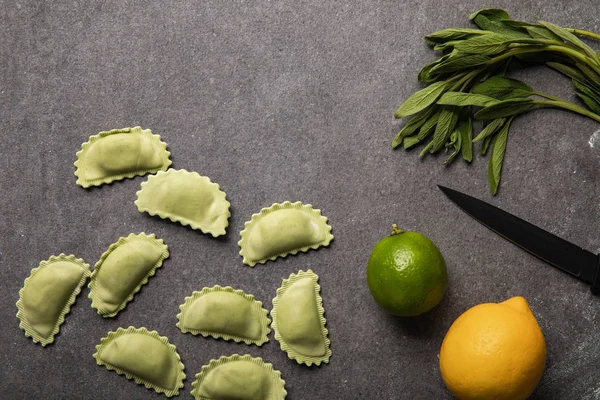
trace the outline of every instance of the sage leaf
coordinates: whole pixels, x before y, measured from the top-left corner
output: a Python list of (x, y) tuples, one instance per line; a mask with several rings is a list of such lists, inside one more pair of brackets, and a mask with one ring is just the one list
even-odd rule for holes
[(470, 19), (479, 27), (483, 30), (485, 30), (505, 35), (516, 38), (529, 38), (529, 35), (517, 28), (504, 23), (505, 21), (510, 20), (509, 15), (503, 9), (482, 9), (470, 15)]
[(577, 70), (569, 66), (555, 61), (551, 61), (546, 63), (549, 67), (571, 78), (576, 81), (585, 82), (587, 78), (583, 74)]
[(464, 70), (464, 69), (481, 65), (487, 63), (491, 59), (485, 55), (473, 54), (461, 53), (451, 57), (437, 65), (432, 68), (429, 72), (431, 74), (440, 74)]
[(488, 167), (488, 180), (491, 192), (494, 196), (497, 193), (500, 181), (502, 168), (505, 154), (508, 135), (509, 128), (512, 121), (511, 117), (496, 136), (493, 144), (492, 151)]
[(433, 132), (438, 120), (442, 110), (440, 107), (423, 125), (420, 129), (420, 130), (417, 136), (419, 140), (423, 140)]
[(475, 119), (494, 119), (512, 116), (526, 111), (535, 107), (536, 105), (533, 99), (525, 98), (517, 98), (513, 99), (505, 100), (490, 106), (486, 107), (475, 113)]
[(596, 83), (596, 84), (600, 84), (600, 75), (597, 73), (590, 67), (586, 64), (578, 62), (576, 65), (590, 81)]
[(482, 147), (480, 153), (480, 155), (485, 156), (489, 147), (490, 144), (493, 138), (493, 136), (487, 136), (483, 141)]
[(442, 63), (448, 59), (450, 58), (451, 54), (446, 54), (448, 55), (445, 55), (439, 59), (429, 64), (422, 68), (418, 75), (418, 80), (422, 82), (431, 82), (435, 80), (434, 77), (435, 75), (430, 73), (431, 69)]
[(435, 102), (442, 94), (446, 90), (448, 86), (447, 82), (441, 81), (432, 84), (423, 89), (416, 92), (407, 99), (397, 110), (394, 115), (397, 119), (411, 115), (423, 110)]
[(541, 39), (546, 40), (557, 41), (562, 42), (562, 39), (557, 35), (542, 25), (538, 24), (532, 24), (527, 22), (511, 20), (503, 20), (502, 23), (509, 26), (513, 27), (528, 33), (532, 39)]
[(592, 49), (577, 37), (566, 29), (552, 23), (543, 21), (539, 21), (539, 23), (551, 31), (556, 35), (563, 39), (565, 42), (570, 43), (584, 51), (587, 55), (594, 57), (595, 53)]
[(593, 98), (583, 93), (577, 92), (576, 95), (581, 98), (588, 108), (595, 113), (600, 115), (600, 104)]
[(537, 25), (533, 24), (527, 22), (509, 19), (503, 18), (498, 19), (500, 20), (505, 24), (512, 27), (525, 28), (529, 26), (535, 26)]
[(426, 155), (430, 150), (433, 146), (433, 141), (432, 141), (426, 145), (424, 149), (420, 152), (419, 157), (422, 157)]
[(456, 40), (454, 41), (450, 41), (443, 43), (437, 44), (433, 46), (433, 49), (437, 51), (445, 51), (451, 49), (453, 49), (456, 44), (462, 42), (462, 40)]
[(579, 70), (570, 66), (561, 63), (555, 62), (547, 62), (546, 65), (555, 70), (572, 79), (573, 83), (577, 82), (586, 86), (598, 93), (600, 93), (600, 81), (594, 81), (589, 79)]
[(420, 143), (421, 139), (420, 139), (416, 136), (409, 136), (411, 137), (406, 137), (403, 141), (403, 146), (406, 150)]
[(492, 136), (494, 134), (504, 126), (506, 119), (504, 118), (499, 118), (493, 120), (485, 126), (483, 130), (473, 140), (473, 142), (477, 142)]
[(511, 38), (497, 33), (488, 33), (486, 34), (468, 39), (456, 44), (455, 49), (464, 53), (484, 55), (494, 55), (505, 51), (512, 43)]
[(445, 151), (447, 152), (449, 148), (455, 146), (457, 142), (458, 139), (459, 141), (458, 128), (455, 128), (453, 132), (451, 134), (448, 141), (445, 144)]
[(578, 90), (587, 96), (592, 98), (596, 103), (600, 103), (600, 94), (591, 89), (590, 87), (586, 85), (576, 81), (572, 82)]
[(456, 126), (460, 112), (460, 108), (451, 106), (444, 106), (439, 116), (433, 138), (432, 143), (433, 143), (430, 152), (433, 153), (441, 149), (449, 138)]
[(537, 39), (542, 39), (556, 41), (561, 41), (560, 37), (548, 29), (544, 27), (540, 26), (535, 26), (531, 25), (524, 27), (532, 38)]
[(491, 21), (506, 20), (510, 20), (510, 16), (506, 11), (502, 9), (487, 8), (485, 9), (481, 9), (471, 14), (469, 17), (470, 20), (474, 20), (478, 17), (484, 17)]
[(597, 97), (600, 98), (600, 88), (590, 83), (589, 81), (581, 82), (574, 80), (572, 80), (574, 86), (578, 87), (578, 86), (587, 88), (590, 91), (595, 95), (592, 96), (595, 100)]
[(458, 126), (458, 130), (461, 150), (463, 159), (468, 162), (472, 162), (472, 149), (473, 145), (472, 140), (472, 133), (473, 129), (472, 124), (471, 113), (469, 109), (465, 113), (466, 117), (462, 119)]
[(452, 162), (452, 161), (456, 156), (460, 152), (462, 144), (462, 138), (458, 130), (456, 130), (452, 133), (451, 138), (451, 140), (448, 147), (454, 147), (454, 150), (449, 157), (445, 160), (443, 164), (447, 165)]
[(437, 104), (443, 105), (464, 106), (474, 106), (485, 107), (499, 102), (499, 100), (485, 95), (472, 93), (458, 92), (446, 92), (438, 99)]
[(432, 46), (438, 44), (459, 40), (479, 35), (485, 34), (483, 30), (473, 29), (450, 28), (434, 32), (426, 36), (425, 35), (425, 40), (428, 44)]
[(582, 83), (578, 82), (574, 80), (573, 83), (579, 92), (574, 93), (585, 103), (587, 107), (595, 113), (600, 115), (600, 94), (599, 94), (593, 90), (588, 86)]
[(512, 98), (523, 98), (528, 97), (534, 94), (534, 90), (529, 86), (523, 82), (518, 80), (502, 76), (494, 76), (486, 80), (477, 84), (472, 88), (471, 92), (477, 94), (483, 95), (500, 100), (506, 100)]
[(392, 143), (392, 148), (395, 148), (399, 146), (404, 138), (415, 134), (425, 122), (429, 118), (433, 112), (433, 108), (429, 108), (431, 109), (425, 110), (411, 118), (398, 133), (394, 139)]

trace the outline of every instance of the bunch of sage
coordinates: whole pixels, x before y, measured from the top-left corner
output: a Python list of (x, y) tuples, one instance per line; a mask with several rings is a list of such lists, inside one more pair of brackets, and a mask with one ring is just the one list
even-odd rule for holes
[[(600, 35), (584, 30), (566, 28), (544, 21), (534, 24), (514, 20), (502, 9), (483, 9), (472, 14), (470, 18), (479, 29), (465, 29), (455, 28), (438, 31), (425, 37), (426, 42), (434, 49), (442, 52), (442, 57), (421, 69), (418, 77), (419, 81), (431, 84), (412, 95), (394, 112), (397, 119), (411, 116), (391, 143), (394, 148), (402, 145), (406, 150), (429, 139), (420, 154), (435, 153), (443, 149), (453, 151), (443, 164), (448, 165), (459, 153), (469, 163), (473, 159), (473, 143), (482, 142), (480, 153), (484, 156), (490, 149), (491, 155), (488, 168), (488, 178), (491, 191), (495, 196), (498, 189), (510, 125), (515, 117), (526, 111), (543, 107), (551, 107), (565, 109), (593, 119), (600, 122), (600, 56), (577, 36), (584, 36), (600, 40)], [(506, 76), (509, 65), (514, 58), (527, 62), (543, 63), (570, 78), (575, 86), (576, 94), (587, 108), (545, 93), (538, 92), (523, 82)], [(483, 120), (483, 129), (473, 138), (473, 120)]]

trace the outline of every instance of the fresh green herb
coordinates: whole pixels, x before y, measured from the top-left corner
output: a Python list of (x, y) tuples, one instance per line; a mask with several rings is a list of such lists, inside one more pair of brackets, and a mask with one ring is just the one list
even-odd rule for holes
[(506, 147), (508, 134), (510, 125), (514, 117), (511, 117), (504, 125), (495, 137), (492, 149), (492, 153), (490, 159), (488, 167), (488, 179), (491, 191), (494, 196), (497, 192), (500, 180), (501, 173)]
[(516, 98), (512, 99), (508, 99), (486, 107), (475, 113), (475, 119), (485, 120), (502, 118), (514, 116), (535, 107), (536, 103), (533, 99), (527, 98)]
[[(425, 37), (426, 44), (443, 53), (439, 59), (423, 67), (419, 73), (418, 80), (430, 84), (409, 97), (395, 112), (396, 119), (411, 117), (392, 141), (392, 146), (409, 149), (429, 139), (419, 156), (444, 150), (452, 152), (443, 164), (448, 165), (459, 153), (466, 162), (472, 162), (474, 143), (482, 142), (480, 154), (484, 155), (491, 149), (488, 178), (492, 194), (497, 194), (510, 126), (515, 117), (525, 112), (544, 107), (558, 108), (574, 112), (600, 122), (600, 55), (578, 37), (600, 39), (600, 34), (578, 29), (564, 28), (552, 23), (541, 21), (534, 23), (512, 20), (506, 11), (499, 9), (483, 9), (471, 14), (470, 18), (479, 29), (465, 28), (450, 28), (431, 33)], [(535, 90), (523, 82), (505, 76), (509, 65), (514, 58), (527, 62), (543, 63), (571, 79), (577, 95), (585, 107)], [(483, 129), (473, 138), (473, 119), (483, 120)]]
[(472, 131), (473, 133), (472, 125), (471, 112), (470, 108), (466, 108), (465, 111), (466, 118), (465, 118), (460, 122), (459, 127), (460, 141), (458, 145), (464, 160), (468, 162), (472, 162)]
[(488, 123), (485, 127), (477, 136), (472, 142), (477, 142), (492, 136), (500, 130), (504, 125), (507, 119), (503, 118), (499, 118), (493, 120)]
[(468, 93), (462, 92), (445, 92), (437, 102), (437, 104), (444, 105), (462, 106), (466, 106), (470, 105), (475, 106), (485, 107), (499, 102), (497, 99), (483, 94)]
[(503, 76), (496, 75), (474, 85), (471, 92), (475, 94), (485, 95), (498, 100), (505, 100), (513, 98), (524, 98), (535, 94), (532, 88), (526, 84), (520, 81)]
[(411, 95), (398, 109), (395, 113), (395, 118), (400, 118), (417, 113), (423, 110), (433, 104), (448, 87), (448, 83), (442, 80), (441, 82), (437, 82)]

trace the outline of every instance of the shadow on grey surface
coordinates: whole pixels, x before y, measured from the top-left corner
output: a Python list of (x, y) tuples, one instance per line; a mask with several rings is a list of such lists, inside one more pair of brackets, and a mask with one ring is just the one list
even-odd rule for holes
[[(442, 303), (430, 311), (415, 317), (398, 317), (388, 314), (386, 316), (390, 324), (395, 325), (402, 334), (417, 338), (420, 340), (427, 341), (433, 339), (437, 339), (440, 333), (441, 323), (443, 317), (448, 311), (442, 301)], [(440, 336), (439, 339), (440, 343), (444, 336)]]

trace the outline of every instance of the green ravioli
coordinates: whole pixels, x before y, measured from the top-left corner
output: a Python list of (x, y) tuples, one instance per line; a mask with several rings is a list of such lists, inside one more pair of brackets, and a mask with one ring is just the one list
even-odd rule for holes
[(61, 254), (57, 256), (52, 256), (47, 260), (40, 263), (38, 267), (33, 269), (30, 275), (24, 282), (24, 286), (19, 293), (19, 299), (16, 304), (18, 309), (17, 316), (20, 320), (20, 328), (24, 329), (25, 335), (32, 338), (34, 342), (38, 342), (45, 346), (53, 341), (59, 329), (81, 289), (90, 275), (88, 264), (72, 255)]
[(108, 333), (96, 347), (96, 351), (93, 355), (98, 365), (102, 365), (109, 369), (134, 380), (138, 384), (142, 384), (149, 389), (153, 389), (159, 393), (163, 393), (168, 397), (176, 396), (184, 385), (183, 381), (185, 378), (184, 367), (174, 345), (170, 344), (167, 338), (161, 336), (155, 331), (149, 331), (145, 328), (135, 328), (131, 326), (126, 329), (120, 328), (116, 331)]
[(226, 193), (221, 191), (219, 185), (210, 181), (209, 177), (201, 176), (195, 172), (171, 169), (165, 172), (161, 171), (154, 175), (149, 177), (147, 181), (141, 184), (141, 190), (137, 192), (137, 199), (135, 203), (139, 211), (143, 212), (186, 225), (216, 237), (225, 234), (228, 223), (230, 203), (226, 199)]
[(114, 317), (120, 311), (125, 308), (127, 304), (148, 280), (162, 265), (164, 260), (169, 257), (168, 249), (162, 239), (157, 239), (154, 234), (150, 235), (143, 233), (136, 235), (132, 233), (127, 237), (121, 237), (117, 242), (112, 244), (96, 264), (88, 286), (90, 290), (89, 297), (92, 301), (92, 307), (98, 310), (98, 313), (106, 317)]
[(151, 130), (143, 130), (140, 126), (132, 128), (117, 129), (101, 132), (97, 135), (90, 136), (89, 141), (82, 144), (82, 149), (76, 155), (78, 160), (73, 164), (77, 167), (75, 174), (78, 178), (76, 183), (85, 188), (92, 186), (98, 186), (115, 181), (165, 170), (171, 165), (170, 154), (166, 149), (167, 145), (160, 140), (160, 136), (152, 134)]
[(241, 249), (240, 254), (243, 258), (243, 263), (251, 266), (264, 263), (269, 260), (274, 260), (278, 257), (284, 257), (290, 254), (295, 254), (328, 245), (333, 239), (331, 228), (327, 223), (327, 218), (321, 215), (320, 210), (312, 208), (311, 204), (305, 205), (300, 202), (292, 203), (288, 201), (280, 204), (276, 203), (268, 208), (264, 208), (257, 214), (253, 214), (251, 220), (245, 223), (245, 229), (240, 233), (241, 238), (238, 243)]
[(279, 342), (282, 350), (288, 353), (289, 358), (294, 359), (299, 363), (303, 363), (309, 366), (313, 364), (319, 365), (323, 362), (328, 363), (331, 356), (330, 341), (327, 336), (328, 331), (325, 327), (326, 321), (324, 317), (324, 310), (318, 282), (318, 276), (310, 270), (305, 272), (301, 270), (296, 274), (291, 274), (289, 278), (283, 281), (282, 285), (277, 291), (277, 295), (273, 300), (273, 307), (271, 314), (273, 320), (272, 325), (275, 332), (275, 337)]
[(180, 306), (181, 312), (177, 315), (178, 321), (177, 326), (185, 333), (189, 332), (195, 335), (200, 334), (205, 337), (209, 336), (251, 344), (261, 345), (268, 341), (270, 320), (267, 316), (268, 312), (263, 308), (261, 302), (255, 300), (253, 296), (227, 286), (223, 287), (217, 285), (211, 288), (206, 287), (199, 291), (194, 291), (191, 297), (186, 297), (185, 303)]
[(217, 360), (211, 360), (209, 364), (202, 367), (201, 372), (196, 375), (196, 379), (193, 384), (192, 396), (197, 400), (283, 400), (286, 396), (285, 383), (281, 378), (280, 372), (273, 369), (272, 365), (264, 362), (261, 358), (253, 358), (249, 355), (242, 356), (235, 354), (229, 357), (224, 356)]

